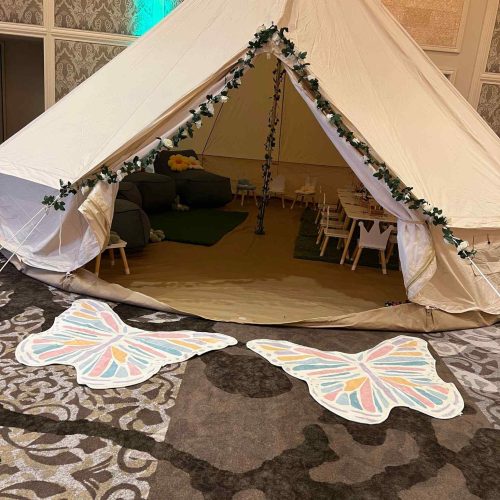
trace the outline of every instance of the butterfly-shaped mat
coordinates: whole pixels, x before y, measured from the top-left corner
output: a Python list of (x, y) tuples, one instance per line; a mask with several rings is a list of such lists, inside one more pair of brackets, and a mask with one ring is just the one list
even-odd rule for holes
[(317, 402), (334, 413), (349, 420), (361, 423), (376, 424), (386, 420), (392, 408), (399, 406), (410, 408), (439, 419), (447, 419), (460, 415), (464, 407), (463, 399), (454, 384), (443, 382), (435, 371), (435, 361), (429, 352), (425, 340), (406, 336), (400, 336), (383, 342), (371, 349), (354, 354), (348, 354), (340, 352), (328, 352), (288, 342), (261, 339), (248, 342), (247, 347), (265, 358), (273, 364), (281, 367), (289, 374), (307, 382), (310, 393)]
[(167, 331), (151, 332), (128, 326), (119, 317), (107, 304), (94, 300), (84, 299), (75, 301), (70, 308), (57, 317), (52, 327), (47, 331), (29, 336), (16, 347), (16, 358), (20, 363), (30, 366), (42, 366), (58, 364), (75, 366), (77, 374), (77, 382), (95, 389), (117, 388), (137, 384), (146, 380), (158, 372), (163, 366), (184, 361), (194, 356), (213, 350), (221, 349), (237, 343), (236, 339), (222, 334), (190, 331)]

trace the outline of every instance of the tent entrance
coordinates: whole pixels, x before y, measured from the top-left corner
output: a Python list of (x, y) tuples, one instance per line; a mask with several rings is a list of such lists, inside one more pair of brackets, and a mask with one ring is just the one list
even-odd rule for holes
[[(204, 246), (168, 241), (148, 245), (140, 254), (130, 254), (128, 258), (132, 274), (125, 276), (118, 265), (112, 268), (103, 261), (100, 276), (108, 281), (117, 283), (167, 304), (177, 310), (215, 320), (238, 322), (279, 324), (355, 314), (384, 307), (385, 302), (403, 302), (407, 299), (402, 277), (397, 265), (384, 276), (378, 263), (376, 251), (366, 250), (364, 255), (375, 262), (372, 267), (361, 265), (353, 272), (349, 261), (345, 265), (319, 260), (320, 248), (316, 243), (315, 207), (291, 206), (295, 191), (304, 185), (305, 178), (316, 179), (316, 201), (335, 202), (338, 188), (352, 187), (355, 178), (350, 168), (325, 134), (287, 76), (277, 77), (282, 68), (275, 58), (262, 55), (256, 59), (255, 68), (246, 74), (240, 89), (231, 92), (229, 101), (216, 107), (213, 119), (206, 120), (193, 139), (183, 141), (179, 149), (193, 149), (200, 156), (205, 170), (231, 179), (234, 194), (239, 180), (246, 179), (258, 187), (259, 200), (258, 207), (251, 197), (242, 206), (240, 196), (224, 207), (224, 211), (248, 212), (248, 218), (213, 246)], [(269, 168), (273, 178), (285, 177), (286, 208), (279, 197), (271, 199), (266, 209), (263, 235), (258, 235), (262, 218), (262, 191), (266, 180), (263, 164)], [(264, 161), (264, 145), (269, 156), (269, 123), (276, 128), (272, 163)], [(335, 253), (338, 241), (332, 239), (328, 253)], [(153, 229), (159, 219), (154, 214), (151, 218)], [(178, 213), (179, 219), (188, 220), (185, 214)], [(278, 93), (281, 99), (273, 99)]]

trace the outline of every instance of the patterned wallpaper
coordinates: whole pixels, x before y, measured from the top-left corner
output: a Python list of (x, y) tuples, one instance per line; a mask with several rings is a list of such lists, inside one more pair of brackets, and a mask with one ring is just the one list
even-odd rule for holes
[(56, 40), (56, 100), (59, 100), (121, 52), (126, 47), (120, 46), (62, 40)]
[(59, 27), (118, 34), (141, 35), (154, 25), (183, 0), (55, 0), (55, 25)]
[(420, 45), (453, 48), (457, 46), (463, 9), (465, 0), (382, 0), (385, 5)]
[(494, 84), (483, 84), (479, 103), (478, 107), (478, 111), (481, 115), (489, 124), (500, 137), (500, 85)]
[(19, 23), (37, 25), (43, 25), (43, 0), (0, 0), (0, 21), (7, 22)]
[(492, 73), (500, 73), (500, 5), (499, 5), (494, 32), (491, 45), (490, 51), (488, 59), (486, 71)]

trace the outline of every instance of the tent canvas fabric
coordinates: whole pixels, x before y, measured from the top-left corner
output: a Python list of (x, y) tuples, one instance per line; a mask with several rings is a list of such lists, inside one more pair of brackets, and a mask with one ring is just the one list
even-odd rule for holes
[[(0, 244), (8, 251), (16, 253), (21, 265), (57, 273), (73, 272), (94, 258), (107, 243), (117, 185), (98, 184), (88, 195), (80, 192), (68, 199), (66, 212), (43, 212), (40, 201), (46, 194), (57, 194), (60, 180), (74, 182), (107, 165), (116, 170), (127, 159), (148, 151), (157, 136), (170, 136), (206, 96), (220, 89), (229, 70), (245, 52), (258, 26), (275, 24), (290, 29), (287, 35), (307, 57), (310, 72), (318, 79), (322, 94), (336, 107), (350, 125), (415, 195), (442, 209), (451, 227), (462, 237), (474, 241), (483, 270), (498, 288), (500, 277), (494, 263), (500, 259), (500, 140), (381, 4), (380, 0), (209, 0), (186, 0), (167, 18), (24, 129), (0, 146)], [(456, 255), (456, 249), (444, 243), (439, 229), (428, 225), (421, 214), (394, 200), (385, 184), (373, 177), (373, 170), (363, 159), (329, 124), (297, 80), (286, 58), (272, 46), (266, 48), (283, 61), (288, 77), (332, 145), (380, 204), (398, 218), (398, 241), (403, 274), (408, 296), (413, 303), (449, 313), (500, 315), (500, 298), (486, 281)], [(45, 218), (35, 226), (26, 223), (38, 212)]]

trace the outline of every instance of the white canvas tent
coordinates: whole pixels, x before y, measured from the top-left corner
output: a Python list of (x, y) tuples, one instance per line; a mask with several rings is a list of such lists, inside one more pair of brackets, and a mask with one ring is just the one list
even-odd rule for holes
[[(26, 224), (41, 208), (40, 201), (44, 195), (57, 193), (60, 179), (74, 182), (99, 169), (104, 163), (118, 169), (124, 160), (148, 150), (158, 136), (168, 136), (189, 116), (189, 110), (203, 102), (204, 96), (221, 88), (228, 71), (244, 53), (258, 26), (274, 23), (289, 28), (288, 36), (301, 51), (306, 51), (311, 73), (317, 77), (322, 93), (406, 186), (413, 186), (415, 195), (442, 209), (455, 233), (472, 242), (478, 251), (477, 263), (489, 283), (465, 261), (458, 258), (454, 247), (445, 245), (439, 229), (426, 224), (422, 215), (393, 200), (385, 185), (373, 177), (373, 171), (347, 142), (338, 137), (289, 69), (288, 76), (333, 145), (361, 181), (386, 209), (398, 217), (398, 238), (402, 268), (409, 299), (416, 304), (453, 314), (473, 316), (477, 324), (493, 321), (500, 313), (500, 299), (494, 288), (500, 284), (500, 140), (385, 9), (379, 0), (209, 0), (187, 0), (160, 24), (10, 140), (0, 146), (0, 244), (9, 252), (15, 252), (21, 265), (38, 269), (37, 274), (73, 272), (96, 256), (107, 241), (116, 186), (99, 183), (87, 197), (80, 193), (68, 199), (66, 212), (50, 211), (39, 225)], [(360, 325), (355, 321), (320, 318), (317, 325)], [(291, 62), (283, 58), (285, 67)]]

